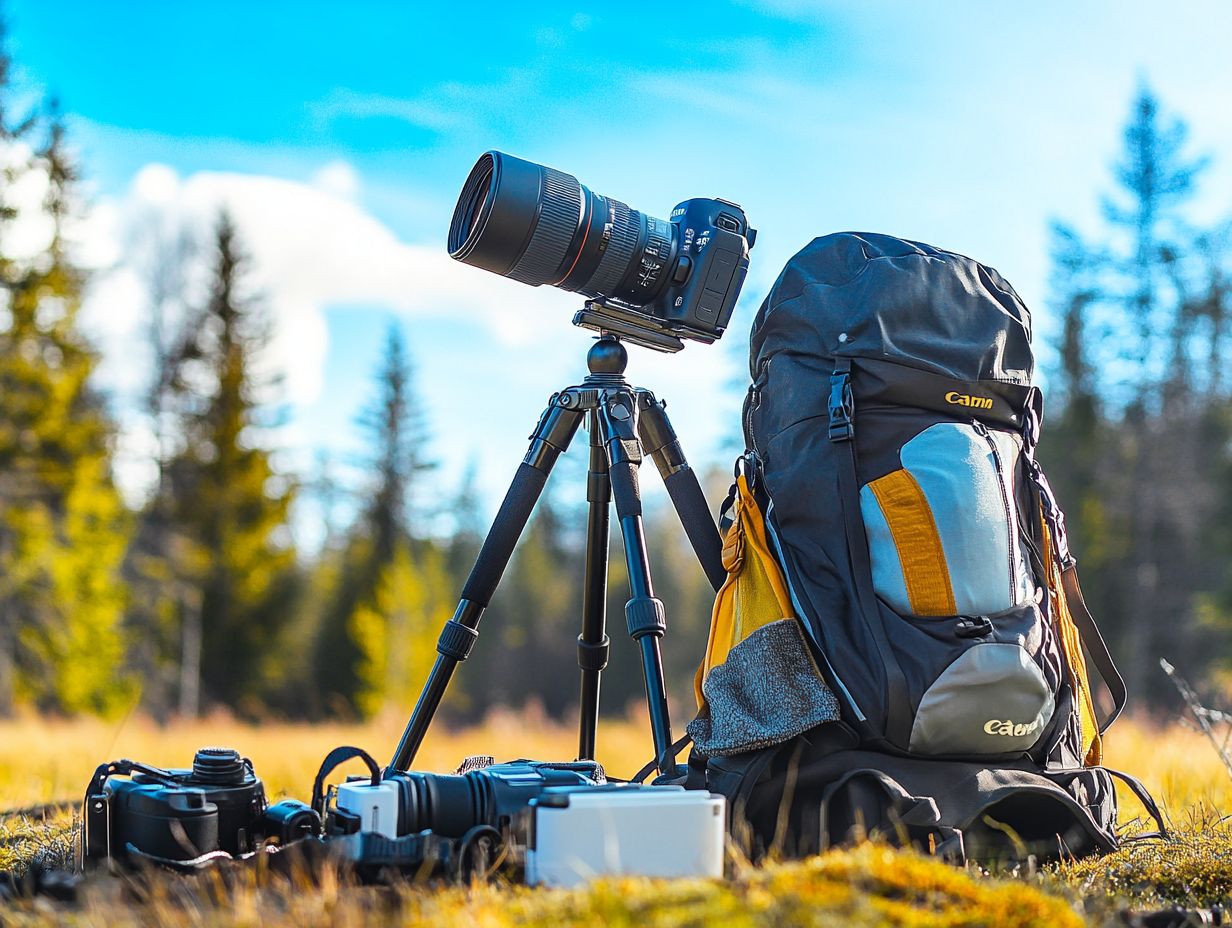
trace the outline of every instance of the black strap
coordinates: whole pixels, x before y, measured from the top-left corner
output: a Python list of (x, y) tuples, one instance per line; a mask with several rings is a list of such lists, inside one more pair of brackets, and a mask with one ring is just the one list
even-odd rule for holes
[(910, 705), (903, 673), (890, 647), (878, 607), (872, 576), (872, 565), (863, 517), (859, 509), (860, 496), (855, 445), (854, 400), (850, 385), (850, 359), (838, 358), (832, 375), (828, 434), (831, 442), (846, 445), (847, 453), (839, 452), (838, 481), (839, 498), (845, 526), (857, 602), (866, 626), (873, 639), (886, 675), (887, 688), (886, 723), (885, 735), (896, 747), (907, 748), (911, 731)]
[(348, 760), (359, 758), (365, 763), (371, 775), (371, 786), (378, 786), (381, 781), (381, 769), (375, 760), (363, 749), (351, 746), (340, 746), (330, 751), (323, 761), (313, 783), (311, 807), (325, 820), (326, 811), (324, 807), (325, 800), (324, 787), (325, 781), (329, 774), (340, 765)]
[[(658, 768), (658, 758), (651, 760), (628, 781), (634, 783), (642, 783), (650, 773)], [(674, 759), (685, 746), (691, 742), (691, 736), (686, 734), (671, 745), (667, 752), (668, 756)], [(658, 783), (664, 778), (660, 777), (654, 782)], [(668, 778), (674, 781), (675, 778)]]
[(823, 821), (829, 804), (840, 791), (856, 780), (864, 780), (875, 784), (892, 804), (893, 812), (903, 826), (933, 828), (941, 825), (940, 811), (934, 798), (927, 796), (917, 796), (910, 793), (895, 779), (883, 771), (871, 768), (861, 768), (848, 771), (824, 789), (821, 799)]
[(694, 746), (690, 751), (687, 760), (687, 773), (684, 785), (687, 790), (707, 789), (707, 769), (708, 757), (702, 753)]
[(1158, 834), (1139, 835), (1134, 839), (1160, 838), (1167, 840), (1172, 840), (1171, 835), (1164, 822), (1163, 816), (1154, 799), (1143, 783), (1134, 776), (1111, 768), (1105, 767), (1104, 769), (1111, 775), (1119, 779), (1128, 787), (1154, 820), (1158, 828)]
[(1104, 719), (1099, 720), (1099, 730), (1102, 735), (1120, 715), (1127, 701), (1127, 688), (1112, 658), (1100, 631), (1086, 605), (1078, 579), (1076, 566), (1072, 565), (1061, 573), (1063, 588), (1072, 618), (1081, 638), (1085, 653), (1105, 684), (1113, 701), (1113, 708)]
[(1113, 709), (1099, 722), (1099, 730), (1102, 735), (1120, 715), (1127, 701), (1127, 689), (1095, 621), (1087, 608), (1077, 576), (1076, 559), (1070, 551), (1064, 517), (1047, 478), (1035, 457), (1043, 419), (1042, 392), (1032, 386), (1026, 405), (1022, 430), (1023, 452), (1044, 518), (1048, 524), (1052, 542), (1052, 553), (1060, 567), (1063, 591), (1086, 655), (1107, 688), (1113, 702)]

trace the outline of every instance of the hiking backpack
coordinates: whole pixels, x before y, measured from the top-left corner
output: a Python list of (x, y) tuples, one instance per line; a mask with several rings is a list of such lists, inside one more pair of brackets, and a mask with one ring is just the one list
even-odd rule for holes
[[(1033, 382), (1030, 312), (998, 272), (961, 255), (884, 235), (845, 233), (817, 238), (788, 263), (755, 317), (750, 344), (751, 384), (744, 408), (745, 449), (726, 510), (724, 560), (729, 576), (716, 599), (707, 649), (695, 682), (700, 713), (688, 729), (713, 784), (746, 810), (765, 807), (761, 830), (781, 829), (781, 806), (795, 804), (797, 846), (807, 849), (850, 831), (853, 806), (864, 817), (918, 825), (932, 849), (966, 828), (970, 845), (994, 808), (1047, 852), (1068, 840), (1070, 853), (1115, 847), (1116, 795), (1102, 761), (1102, 735), (1124, 706), (1125, 687), (1084, 604), (1059, 509), (1035, 455), (1042, 418), (1041, 394)], [(789, 779), (797, 795), (781, 795)]]

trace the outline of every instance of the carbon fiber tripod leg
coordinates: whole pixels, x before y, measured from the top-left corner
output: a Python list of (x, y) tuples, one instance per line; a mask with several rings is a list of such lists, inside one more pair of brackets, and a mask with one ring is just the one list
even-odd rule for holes
[(420, 747), (457, 665), (467, 658), (478, 636), (478, 626), (557, 459), (567, 449), (584, 415), (583, 411), (561, 407), (554, 399), (542, 415), (532, 436), (529, 450), (517, 471), (462, 591), (462, 596), (454, 615), (443, 628), (437, 644), (438, 655), (390, 764), (393, 769), (408, 770)]
[(608, 661), (611, 642), (606, 633), (606, 601), (608, 572), (611, 487), (606, 453), (597, 411), (593, 410), (587, 414), (590, 437), (590, 463), (587, 483), (588, 517), (583, 601), (582, 631), (578, 638), (578, 661), (581, 672), (579, 711), (579, 744), (578, 759), (594, 759), (599, 708), (600, 676)]
[(626, 618), (630, 637), (637, 643), (640, 652), (657, 767), (662, 774), (675, 774), (670, 720), (660, 646), (660, 641), (666, 630), (665, 610), (661, 601), (655, 598), (643, 526), (638, 471), (642, 458), (642, 449), (636, 430), (636, 396), (629, 390), (613, 397), (599, 409), (599, 419), (603, 429), (603, 439), (607, 452), (611, 487), (622, 535), (629, 582), (630, 599), (626, 605)]
[(658, 401), (649, 391), (638, 390), (639, 405), (638, 432), (645, 450), (653, 459), (696, 556), (713, 588), (718, 591), (727, 578), (722, 562), (722, 540), (695, 472), (688, 464), (681, 445), (665, 411), (665, 403)]

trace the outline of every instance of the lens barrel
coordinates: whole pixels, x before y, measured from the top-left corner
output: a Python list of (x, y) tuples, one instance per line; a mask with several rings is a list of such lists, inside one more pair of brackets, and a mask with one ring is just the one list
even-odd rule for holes
[(452, 258), (533, 286), (547, 284), (597, 300), (612, 298), (638, 307), (651, 303), (664, 287), (677, 246), (672, 224), (632, 209), (620, 201), (593, 193), (570, 174), (492, 150), (481, 156), (468, 176), (454, 211), (447, 244)]

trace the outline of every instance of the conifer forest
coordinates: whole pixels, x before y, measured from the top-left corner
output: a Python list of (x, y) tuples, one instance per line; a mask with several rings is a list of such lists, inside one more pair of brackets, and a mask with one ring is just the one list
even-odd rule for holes
[[(433, 434), (417, 403), (415, 322), (391, 324), (355, 427), (365, 436), (361, 480), (290, 471), (278, 464), (279, 385), (260, 373), (271, 331), (251, 276), (244, 228), (222, 212), (208, 229), (159, 229), (141, 244), (153, 300), (141, 307), (150, 358), (141, 412), (152, 435), (147, 493), (140, 500), (122, 496), (113, 473), (117, 426), (112, 400), (95, 382), (99, 354), (80, 324), (79, 309), (92, 280), (76, 259), (69, 229), (85, 203), (71, 137), (52, 102), (20, 99), (10, 85), (11, 62), (0, 64), (0, 717), (26, 711), (113, 718), (134, 710), (160, 720), (225, 710), (242, 717), (361, 719), (412, 706), (488, 522), (473, 480), (436, 467)], [(1053, 226), (1048, 304), (1034, 306), (1047, 409), (1041, 455), (1067, 518), (1090, 602), (1141, 710), (1171, 711), (1178, 699), (1158, 660), (1180, 667), (1214, 704), (1232, 689), (1232, 377), (1226, 371), (1232, 343), (1232, 203), (1218, 222), (1197, 222), (1191, 211), (1215, 158), (1190, 143), (1183, 114), (1145, 87), (1127, 105), (1120, 155), (1092, 199), (1103, 204), (1100, 228), (1080, 232), (1061, 214)], [(484, 623), (482, 640), (453, 685), (443, 711), (454, 722), (476, 721), (495, 708), (539, 704), (549, 716), (565, 718), (577, 700), (576, 652), (584, 543), (584, 455), (574, 453), (540, 505)], [(647, 517), (658, 592), (670, 610), (665, 664), (679, 715), (689, 710), (693, 671), (704, 646), (712, 594), (665, 503)], [(624, 599), (620, 557), (612, 557), (613, 666), (603, 682), (605, 711), (622, 714), (642, 693), (638, 658), (619, 628)], [(309, 549), (295, 545), (294, 514), (307, 505), (344, 515)], [(707, 489), (716, 506), (726, 490), (729, 461), (704, 462)], [(44, 230), (37, 250), (11, 247), (18, 228)], [(736, 359), (732, 390), (744, 390)]]

